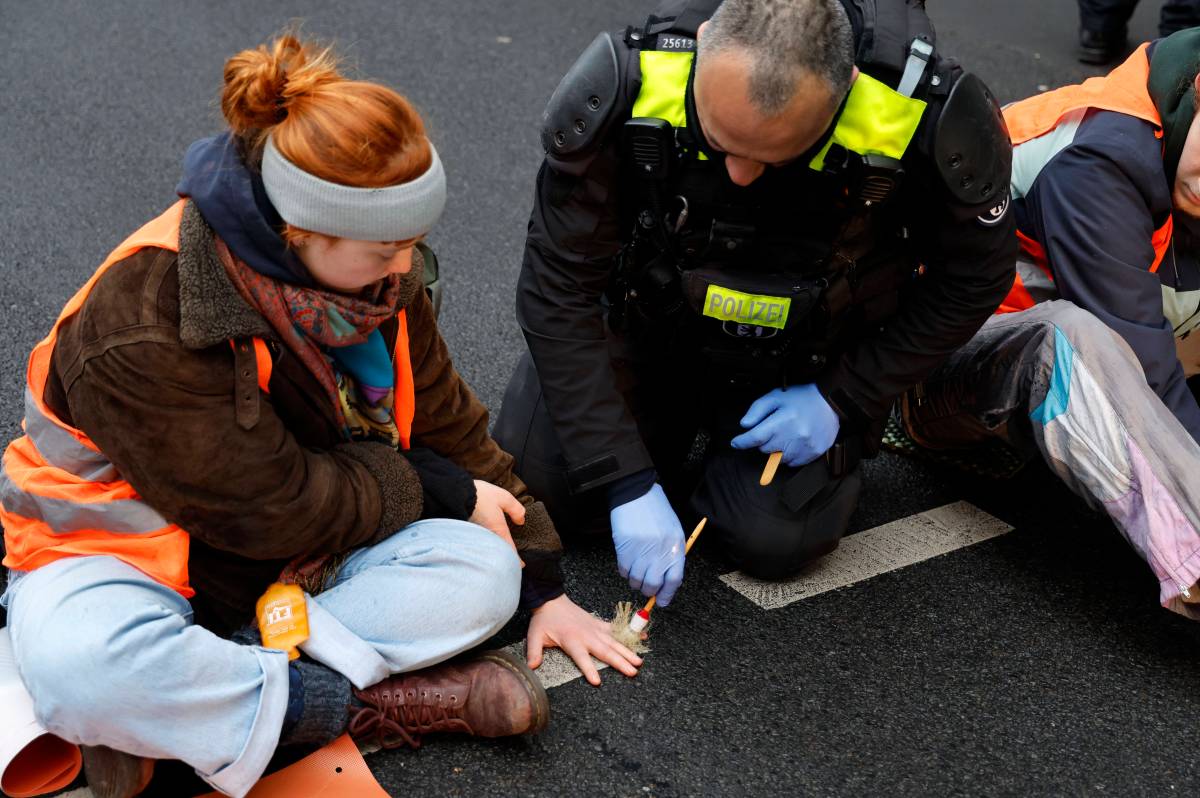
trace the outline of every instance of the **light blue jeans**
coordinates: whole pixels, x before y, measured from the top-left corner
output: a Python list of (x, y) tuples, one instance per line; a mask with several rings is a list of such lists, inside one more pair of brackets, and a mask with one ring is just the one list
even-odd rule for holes
[[(113, 557), (67, 558), (27, 573), (15, 573), (3, 598), (18, 666), (43, 726), (75, 744), (104, 745), (142, 756), (183, 760), (218, 791), (240, 798), (257, 782), (277, 747), (288, 699), (288, 661), (284, 652), (230, 642), (193, 623), (188, 600)], [(519, 598), (520, 562), (510, 546), (481, 526), (453, 520), (428, 520), (411, 524), (380, 544), (350, 554), (327, 590), (307, 600), (311, 637), (301, 648), (308, 656), (347, 676), (356, 687), (364, 687), (395, 673), (410, 671), (450, 658), (492, 636), (514, 613)]]

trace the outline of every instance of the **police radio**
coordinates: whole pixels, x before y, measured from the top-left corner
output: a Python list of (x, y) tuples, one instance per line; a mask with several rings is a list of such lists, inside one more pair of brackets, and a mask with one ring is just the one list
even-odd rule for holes
[[(676, 155), (675, 130), (671, 124), (660, 118), (634, 118), (625, 122), (623, 128), (623, 157), (633, 190), (636, 220), (632, 258), (633, 274), (629, 275), (630, 298), (636, 298), (643, 308), (656, 308), (661, 312), (672, 313), (683, 307), (675, 254), (675, 244), (667, 225), (663, 195)], [(638, 238), (650, 246), (643, 249), (637, 246)]]
[(664, 204), (662, 198), (662, 188), (669, 175), (675, 149), (674, 127), (664, 119), (640, 117), (624, 122), (623, 131), (626, 164), (638, 189), (636, 193), (640, 206), (637, 210), (637, 222), (643, 230), (655, 233), (665, 232)]
[(674, 127), (664, 119), (639, 117), (625, 121), (623, 131), (628, 155), (631, 163), (639, 176), (645, 179), (661, 181), (668, 177), (670, 162), (674, 153)]
[(844, 175), (848, 185), (848, 196), (863, 210), (884, 204), (894, 196), (901, 185), (905, 172), (901, 160), (878, 154), (858, 155), (837, 144), (833, 144), (826, 153), (824, 171), (833, 175)]

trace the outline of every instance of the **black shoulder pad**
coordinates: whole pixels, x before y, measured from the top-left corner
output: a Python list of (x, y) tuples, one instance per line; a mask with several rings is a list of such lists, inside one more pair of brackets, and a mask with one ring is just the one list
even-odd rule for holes
[(971, 73), (964, 73), (954, 85), (938, 119), (934, 143), (934, 157), (943, 180), (953, 196), (965, 205), (978, 205), (989, 201), (1007, 191), (1012, 159), (1012, 150), (1006, 125), (999, 105), (983, 81)]
[(541, 134), (542, 145), (546, 152), (554, 156), (567, 158), (587, 152), (601, 140), (620, 92), (618, 56), (612, 38), (608, 33), (601, 33), (589, 45), (559, 83), (543, 114)]

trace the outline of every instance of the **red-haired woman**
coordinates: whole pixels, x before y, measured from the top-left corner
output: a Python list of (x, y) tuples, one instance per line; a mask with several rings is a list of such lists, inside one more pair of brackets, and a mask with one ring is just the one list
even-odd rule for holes
[[(136, 795), (149, 782), (154, 758), (182, 759), (224, 794), (245, 795), (279, 745), (321, 745), (348, 729), (393, 744), (417, 745), (423, 733), (454, 731), (493, 737), (541, 730), (549, 718), (546, 694), (523, 661), (499, 651), (452, 659), (496, 633), (521, 601), (533, 609), (531, 656), (556, 643), (591, 670), (590, 652), (632, 675), (641, 661), (563, 594), (557, 535), (546, 513), (512, 472), (511, 460), (487, 435), (487, 412), (454, 370), (421, 282), (420, 241), (443, 211), (445, 174), (419, 117), (401, 95), (379, 84), (344, 79), (327, 52), (288, 35), (227, 62), (221, 107), (231, 130), (195, 143), (186, 154), (180, 202), (122, 243), (73, 299), (30, 359), (24, 436), (8, 445), (0, 472), (0, 500), (10, 580), (4, 599), (19, 667), (47, 729), (84, 747), (88, 780), (101, 798)], [(280, 576), (303, 587), (309, 634), (299, 659), (263, 645), (253, 620), (256, 600)]]

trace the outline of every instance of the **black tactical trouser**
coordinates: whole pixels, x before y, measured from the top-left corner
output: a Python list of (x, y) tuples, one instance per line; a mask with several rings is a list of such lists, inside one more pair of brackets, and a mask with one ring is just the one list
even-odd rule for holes
[[(767, 457), (760, 452), (732, 450), (728, 441), (741, 430), (737, 423), (757, 395), (727, 395), (708, 408), (699, 408), (698, 396), (712, 396), (712, 391), (698, 392), (666, 371), (652, 370), (635, 379), (631, 369), (614, 362), (620, 386), (633, 412), (662, 483), (686, 529), (707, 515), (706, 537), (719, 538), (739, 569), (766, 580), (788, 577), (813, 560), (835, 549), (857, 504), (862, 482), (857, 462), (835, 477), (825, 457), (798, 469), (781, 466), (772, 484), (764, 488), (758, 484)], [(566, 462), (543, 400), (540, 383), (530, 355), (526, 352), (510, 380), (493, 434), (499, 445), (516, 457), (515, 469), (535, 497), (544, 502), (564, 539), (580, 532), (599, 532), (608, 530), (607, 494), (604, 486), (572, 496), (566, 477)], [(709, 431), (710, 442), (702, 456), (692, 450), (699, 428)]]
[[(1081, 27), (1087, 30), (1108, 35), (1117, 34), (1124, 30), (1137, 4), (1137, 0), (1078, 0)], [(1185, 28), (1200, 25), (1200, 0), (1164, 0), (1160, 14), (1159, 35), (1164, 37)]]

